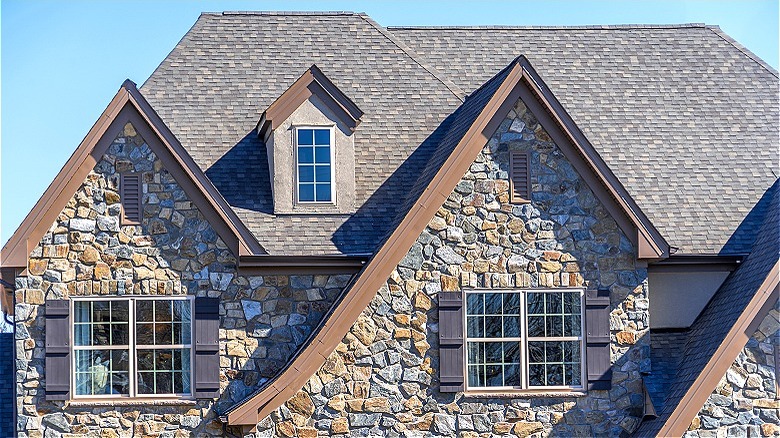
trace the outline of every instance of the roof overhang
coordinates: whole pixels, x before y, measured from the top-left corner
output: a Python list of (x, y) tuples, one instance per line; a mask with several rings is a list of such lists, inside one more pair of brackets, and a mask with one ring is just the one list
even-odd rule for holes
[(627, 237), (637, 247), (637, 259), (661, 259), (669, 255), (669, 246), (641, 211), (542, 81), (525, 58), (520, 57), (507, 67), (509, 72), (416, 201), (360, 273), (347, 287), (341, 300), (302, 347), (290, 360), (283, 370), (265, 386), (226, 412), (220, 419), (228, 424), (252, 427), (300, 390), (312, 374), (316, 372), (346, 334), (446, 199), (518, 99), (522, 99), (610, 212)]
[(264, 254), (265, 250), (237, 216), (226, 201), (145, 99), (132, 81), (126, 80), (84, 139), (2, 249), (0, 253), (0, 267), (25, 269), (31, 252), (54, 222), (59, 214), (90, 172), (105, 153), (111, 143), (128, 121), (132, 124), (206, 218), (236, 257), (251, 254)]
[(312, 96), (317, 96), (334, 114), (340, 120), (353, 132), (359, 124), (364, 113), (331, 81), (324, 74), (316, 65), (313, 65), (264, 111), (256, 128), (258, 134), (262, 139), (269, 132), (273, 131), (293, 113), (301, 104)]

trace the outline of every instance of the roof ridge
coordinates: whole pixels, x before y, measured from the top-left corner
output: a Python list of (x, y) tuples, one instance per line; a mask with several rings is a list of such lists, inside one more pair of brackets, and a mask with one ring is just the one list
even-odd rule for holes
[(295, 15), (360, 15), (361, 13), (350, 11), (223, 11), (221, 12), (203, 12), (202, 15), (249, 15), (272, 16)]
[(467, 94), (462, 89), (449, 79), (443, 76), (438, 70), (424, 62), (421, 56), (420, 56), (410, 48), (402, 42), (395, 36), (365, 13), (359, 13), (358, 15), (377, 30), (400, 49), (421, 67), (437, 79), (463, 103)]
[(387, 26), (387, 30), (413, 30), (436, 29), (471, 30), (499, 30), (512, 29), (535, 30), (573, 29), (592, 30), (615, 29), (613, 30), (632, 29), (666, 29), (689, 28), (707, 28), (713, 26), (702, 23), (681, 23), (679, 24), (622, 24), (600, 25), (452, 25), (430, 26)]
[(729, 43), (749, 58), (764, 68), (770, 73), (776, 77), (780, 77), (778, 74), (778, 70), (775, 69), (746, 47), (727, 34), (717, 25), (710, 25), (706, 27), (722, 38), (725, 41)]

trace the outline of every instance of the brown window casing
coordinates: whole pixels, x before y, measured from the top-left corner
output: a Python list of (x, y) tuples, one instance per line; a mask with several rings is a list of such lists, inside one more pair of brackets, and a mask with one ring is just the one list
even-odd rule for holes
[(510, 202), (515, 203), (527, 203), (531, 202), (531, 177), (530, 166), (531, 156), (530, 151), (510, 151), (510, 191), (511, 197)]
[(122, 215), (121, 220), (122, 224), (135, 225), (141, 223), (142, 207), (142, 186), (140, 174), (132, 173), (130, 174), (122, 174), (120, 181), (120, 196), (122, 208)]

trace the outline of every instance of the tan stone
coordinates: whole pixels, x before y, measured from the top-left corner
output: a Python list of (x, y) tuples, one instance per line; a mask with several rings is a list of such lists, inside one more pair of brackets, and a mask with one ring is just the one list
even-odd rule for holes
[(364, 399), (353, 399), (345, 401), (347, 406), (351, 412), (359, 412), (363, 411)]
[(555, 261), (540, 261), (539, 264), (540, 270), (543, 272), (551, 272), (553, 273), (558, 272), (562, 269), (562, 265), (559, 262)]
[(155, 272), (143, 266), (134, 269), (134, 278), (136, 281), (141, 280), (151, 279), (155, 278)]
[(780, 436), (780, 425), (775, 424), (771, 423), (765, 423), (761, 425), (761, 431), (763, 436)]
[(41, 305), (45, 304), (45, 297), (43, 292), (39, 289), (29, 289), (25, 291), (25, 302), (28, 304)]
[(511, 430), (512, 426), (512, 424), (507, 422), (498, 422), (493, 425), (493, 432), (500, 435), (507, 434)]
[(375, 324), (371, 319), (361, 315), (354, 325), (351, 331), (362, 344), (368, 346), (372, 344), (376, 336), (377, 329)]
[(701, 425), (701, 420), (699, 416), (696, 416), (692, 421), (691, 425), (689, 426), (688, 430), (691, 431), (695, 430), (700, 429)]
[(90, 265), (92, 265), (100, 261), (100, 254), (97, 249), (88, 245), (84, 250), (84, 252), (80, 255), (79, 260), (83, 263)]
[(413, 303), (414, 307), (419, 310), (426, 311), (431, 310), (432, 303), (430, 298), (425, 292), (418, 291), (414, 296)]
[(115, 430), (111, 429), (102, 429), (100, 433), (100, 437), (103, 438), (119, 438), (119, 436)]
[(437, 216), (435, 216), (430, 222), (428, 225), (429, 228), (435, 231), (439, 231), (444, 230), (447, 226), (446, 220), (444, 218)]
[(302, 391), (298, 391), (295, 395), (286, 402), (287, 406), (292, 412), (296, 412), (302, 415), (309, 417), (313, 414), (315, 408), (313, 403), (307, 392)]
[(498, 245), (499, 243), (499, 235), (497, 231), (495, 230), (490, 230), (485, 232), (485, 238), (487, 243), (494, 245)]
[(300, 427), (297, 429), (298, 437), (301, 438), (313, 438), (317, 437), (317, 429), (316, 429), (312, 427)]
[[(369, 394), (370, 389), (370, 385), (368, 381), (356, 381), (352, 383), (352, 393), (355, 398), (367, 398)], [(371, 368), (369, 367), (365, 367), (370, 373)]]
[(636, 337), (634, 333), (632, 332), (624, 331), (620, 331), (622, 332), (618, 332), (616, 336), (617, 338), (618, 343), (623, 344), (629, 344), (633, 345), (636, 341)]
[(109, 205), (115, 204), (119, 202), (120, 202), (120, 196), (116, 193), (112, 191), (106, 190), (104, 193), (106, 203)]
[(343, 411), (345, 408), (345, 404), (344, 397), (342, 394), (338, 394), (332, 398), (328, 401), (327, 406), (336, 411)]
[(540, 422), (516, 422), (512, 430), (512, 431), (516, 436), (521, 437), (526, 437), (532, 434), (539, 432), (543, 430), (543, 424)]
[(289, 437), (295, 437), (295, 428), (294, 424), (290, 421), (285, 421), (277, 424), (276, 431), (280, 436)]
[(336, 376), (340, 376), (346, 373), (347, 370), (342, 359), (339, 354), (333, 352), (328, 358), (322, 366), (322, 370), (326, 373), (328, 373)]
[(104, 263), (100, 262), (96, 264), (93, 273), (93, 279), (100, 280), (110, 278), (111, 274), (109, 266)]
[(237, 357), (248, 357), (248, 354), (246, 350), (245, 346), (242, 342), (238, 341), (231, 341), (227, 343), (226, 348), (227, 355)]
[(770, 409), (780, 409), (780, 400), (760, 399), (756, 399), (752, 401), (754, 407)]
[(441, 275), (441, 291), (458, 291), (460, 286), (459, 278), (453, 276), (445, 275)]
[(411, 333), (413, 341), (417, 342), (426, 339), (426, 335), (422, 332), (417, 330), (413, 330)]
[(512, 234), (516, 234), (522, 232), (522, 229), (523, 231), (525, 225), (523, 221), (519, 219), (515, 218), (514, 218), (507, 223), (507, 227)]
[(414, 343), (415, 348), (421, 356), (426, 354), (425, 353), (430, 349), (430, 345), (426, 340), (422, 340)]
[(34, 275), (39, 276), (43, 274), (47, 268), (48, 262), (46, 259), (29, 259), (28, 269), (30, 274)]
[(408, 329), (397, 328), (399, 329), (395, 329), (393, 336), (396, 339), (409, 339), (411, 336), (411, 331)]
[(410, 321), (410, 319), (409, 315), (405, 314), (395, 314), (394, 317), (396, 324), (404, 326), (408, 326)]
[(373, 397), (365, 400), (364, 409), (369, 412), (390, 412), (390, 405), (388, 399), (385, 397)]
[(347, 418), (343, 417), (338, 417), (333, 419), (331, 423), (331, 431), (335, 434), (344, 434), (349, 432), (349, 427)]

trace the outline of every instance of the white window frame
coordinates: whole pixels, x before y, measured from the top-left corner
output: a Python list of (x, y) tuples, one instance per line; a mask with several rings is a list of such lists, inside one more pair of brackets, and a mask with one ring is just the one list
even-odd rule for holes
[[(465, 289), (463, 299), (464, 361), (464, 377), (466, 391), (474, 393), (509, 392), (535, 393), (544, 392), (562, 392), (585, 391), (587, 375), (586, 365), (585, 306), (585, 290), (581, 288), (534, 288), (494, 289), (480, 288), (478, 289)], [(528, 292), (578, 292), (580, 296), (580, 315), (581, 329), (579, 337), (570, 336), (556, 337), (528, 337), (528, 321), (527, 296)], [(520, 300), (521, 336), (505, 338), (474, 338), (468, 336), (468, 294), (483, 294), (485, 293), (520, 293)], [(580, 341), (580, 385), (540, 386), (529, 386), (529, 379), (528, 350), (530, 341)], [(468, 342), (520, 342), (520, 360), (521, 386), (470, 386), (468, 370), (469, 365), (468, 348)]]
[[(69, 329), (71, 362), (70, 383), (71, 399), (84, 400), (119, 399), (194, 399), (194, 338), (195, 333), (194, 326), (194, 296), (185, 296), (163, 295), (161, 296), (94, 296), (70, 297), (70, 315), (72, 316)], [(135, 334), (137, 322), (135, 318), (136, 302), (153, 300), (178, 301), (190, 301), (190, 344), (178, 344), (154, 346), (143, 346), (144, 349), (161, 349), (165, 348), (174, 349), (181, 349), (188, 348), (190, 352), (190, 393), (140, 394), (138, 390), (137, 362), (138, 358), (136, 351)], [(106, 350), (122, 350), (126, 347), (109, 345), (103, 346), (75, 346), (75, 315), (74, 310), (76, 302), (93, 302), (96, 301), (128, 301), (128, 353), (131, 358), (128, 365), (129, 381), (129, 394), (76, 395), (76, 351), (101, 349)]]
[[(295, 204), (302, 205), (336, 205), (335, 175), (335, 125), (301, 125), (293, 127), (293, 143), (294, 165), (294, 180), (295, 188), (294, 190)], [(331, 176), (330, 187), (330, 201), (300, 201), (300, 194), (299, 165), (298, 154), (298, 130), (330, 130), (330, 172)], [(316, 197), (316, 182), (315, 184), (315, 199)], [(315, 167), (315, 175), (316, 173), (316, 165)]]

